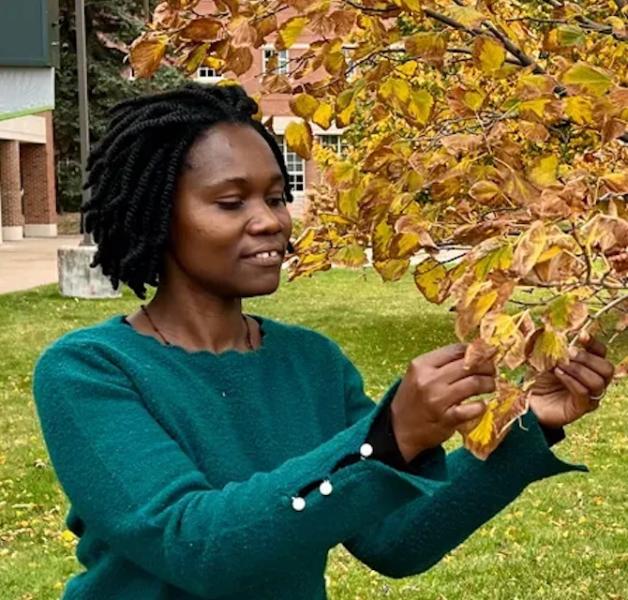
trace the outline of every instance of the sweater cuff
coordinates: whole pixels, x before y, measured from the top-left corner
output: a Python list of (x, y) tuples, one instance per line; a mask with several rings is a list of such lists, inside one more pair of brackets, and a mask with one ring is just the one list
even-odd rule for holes
[(548, 427), (543, 425), (539, 422), (539, 426), (543, 433), (549, 447), (554, 445), (566, 438), (566, 434), (563, 427), (553, 428)]
[(418, 475), (422, 474), (428, 469), (439, 473), (438, 478), (446, 477), (445, 464), (446, 453), (442, 445), (427, 449), (421, 452), (408, 462), (401, 453), (392, 427), (391, 408), (389, 403), (377, 416), (365, 441), (373, 447), (372, 459), (378, 460), (395, 469)]

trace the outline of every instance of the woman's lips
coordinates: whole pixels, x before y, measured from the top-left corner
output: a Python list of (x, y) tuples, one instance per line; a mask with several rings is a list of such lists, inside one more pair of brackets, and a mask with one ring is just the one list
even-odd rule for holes
[(281, 265), (283, 261), (283, 255), (277, 254), (278, 255), (264, 256), (254, 256), (256, 255), (242, 257), (242, 260), (258, 266), (274, 266)]

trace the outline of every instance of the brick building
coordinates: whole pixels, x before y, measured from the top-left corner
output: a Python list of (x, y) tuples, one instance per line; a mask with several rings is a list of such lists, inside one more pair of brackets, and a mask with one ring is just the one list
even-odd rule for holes
[(55, 237), (57, 232), (52, 114), (54, 103), (54, 69), (58, 55), (58, 41), (54, 24), (58, 13), (55, 0), (22, 0), (4, 11), (0, 26), (0, 242), (19, 240), (25, 237)]
[[(289, 208), (292, 216), (301, 217), (307, 201), (307, 192), (320, 180), (320, 174), (313, 160), (306, 161), (293, 152), (287, 150), (282, 137), (289, 121), (300, 120), (292, 114), (289, 107), (290, 94), (272, 94), (262, 98), (261, 106), (265, 117), (273, 115), (273, 129), (278, 136), (284, 152), (292, 186), (294, 191), (295, 201)], [(252, 48), (253, 62), (248, 72), (237, 78), (250, 95), (260, 91), (260, 75), (264, 73), (267, 64), (272, 55), (277, 55), (279, 73), (288, 68), (288, 62), (305, 51), (314, 37), (305, 30), (299, 39), (288, 50), (276, 51), (269, 36), (269, 43), (257, 49)], [(316, 141), (340, 152), (341, 144), (341, 131), (333, 125), (326, 131), (315, 124), (311, 124)], [(195, 80), (199, 82), (215, 83), (221, 79), (210, 68), (202, 67), (197, 71)], [(212, 0), (202, 0), (196, 10), (199, 14), (210, 14), (215, 11)], [(295, 10), (285, 10), (278, 14), (278, 23), (283, 22), (296, 14)], [(307, 81), (306, 77), (301, 81)]]

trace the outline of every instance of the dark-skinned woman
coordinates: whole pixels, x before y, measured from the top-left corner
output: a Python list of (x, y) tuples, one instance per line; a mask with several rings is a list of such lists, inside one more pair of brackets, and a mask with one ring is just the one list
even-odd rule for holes
[(560, 371), (549, 373), (531, 399), (531, 409), (514, 425), (496, 451), (481, 462), (463, 447), (446, 455), (442, 445), (461, 425), (485, 411), (483, 402), (462, 403), (469, 397), (495, 389), (493, 367), (463, 368), (464, 344), (454, 344), (415, 358), (376, 403), (365, 394), (361, 374), (334, 340), (309, 328), (242, 312), (242, 299), (276, 292), (293, 225), (286, 203), (293, 201), (283, 156), (273, 136), (253, 117), (258, 105), (238, 86), (189, 85), (163, 94), (136, 98), (115, 107), (107, 132), (90, 156), (88, 183), (93, 196), (81, 209), (98, 247), (94, 261), (116, 288), (123, 282), (145, 301), (147, 284), (156, 288), (154, 298), (129, 315), (118, 315), (64, 335), (44, 350), (34, 369), (34, 396), (44, 438), (56, 475), (71, 504), (66, 524), (80, 538), (76, 557), (87, 568), (66, 583), (65, 600), (183, 600), (199, 598), (229, 600), (324, 600), (327, 552), (339, 543), (366, 565), (384, 575), (399, 579), (428, 569), (521, 494), (533, 482), (568, 471), (589, 471), (585, 465), (563, 462), (549, 448), (564, 436), (563, 426), (595, 408), (613, 373), (602, 346), (593, 340)]

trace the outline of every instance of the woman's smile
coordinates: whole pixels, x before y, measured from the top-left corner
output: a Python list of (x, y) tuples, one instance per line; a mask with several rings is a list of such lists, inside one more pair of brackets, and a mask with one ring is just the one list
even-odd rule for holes
[(242, 257), (242, 260), (253, 265), (265, 267), (274, 267), (282, 264), (284, 258), (283, 255), (275, 251), (268, 253), (269, 252), (262, 253), (255, 255)]

